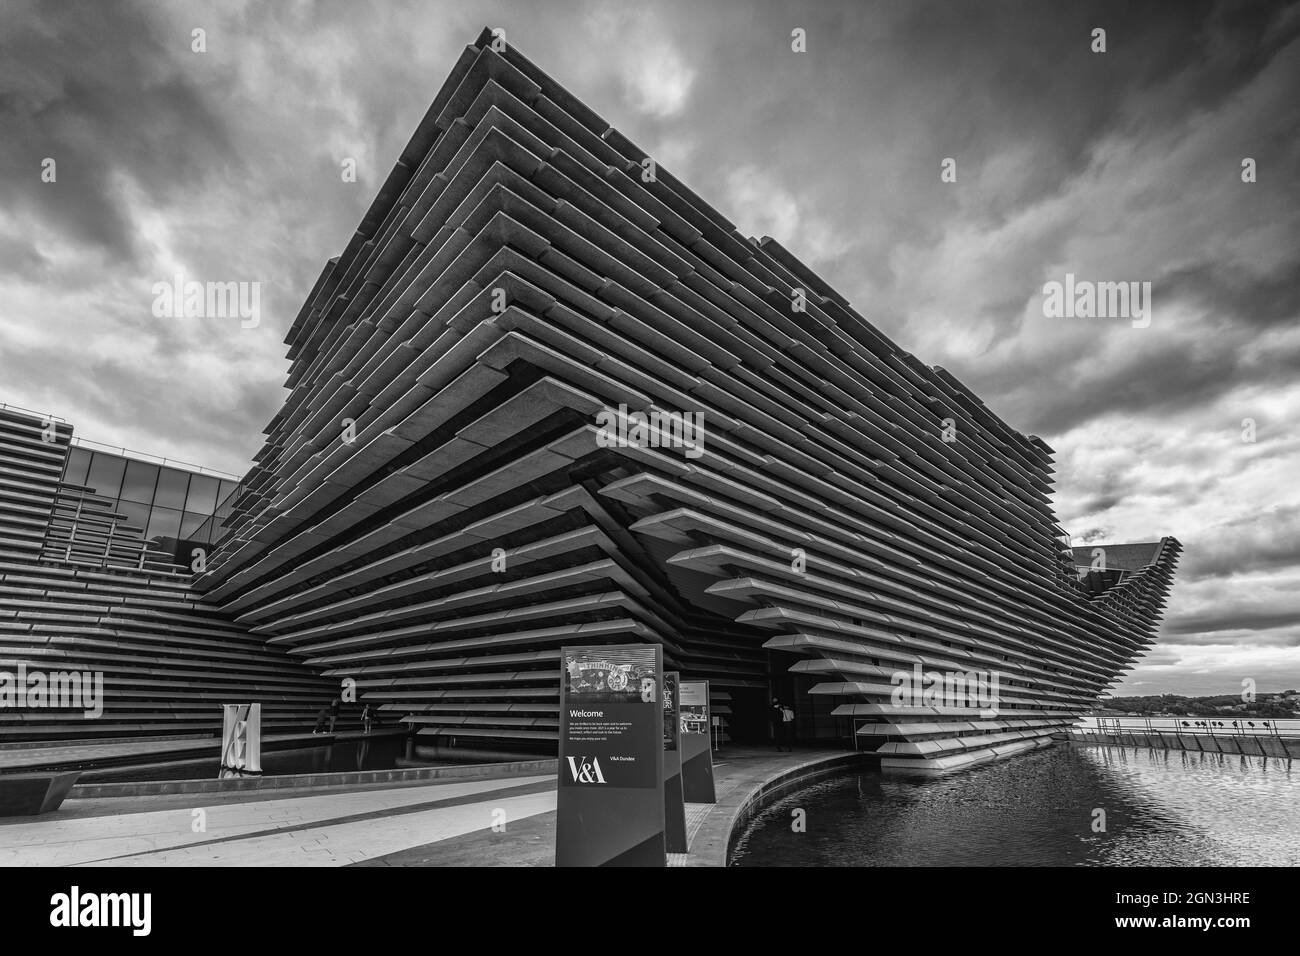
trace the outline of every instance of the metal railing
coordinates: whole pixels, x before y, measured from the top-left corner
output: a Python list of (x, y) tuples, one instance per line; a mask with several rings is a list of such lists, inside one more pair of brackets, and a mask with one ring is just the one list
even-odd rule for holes
[[(140, 461), (174, 467), (201, 474), (239, 482), (243, 480), (243, 476), (237, 475), (179, 460), (157, 456), (119, 446), (114, 446), (74, 436), (70, 440), (70, 446), (88, 446), (92, 451), (97, 449)], [(67, 425), (67, 420), (59, 416), (10, 403), (0, 402), (0, 410), (11, 410), (36, 416), (42, 419)]]
[(100, 450), (136, 460), (171, 467), (175, 467), (204, 475), (240, 482), (243, 477), (236, 475), (174, 459), (152, 455), (119, 446), (114, 446), (74, 436), (71, 440), (72, 446), (87, 447), (92, 451)]
[(4, 409), (22, 412), (55, 422), (59, 422), (67, 424), (67, 420), (55, 415), (51, 413), (39, 411), (10, 403), (6, 403), (0, 402), (0, 409)]
[(1092, 732), (1117, 735), (1126, 732), (1141, 732), (1149, 734), (1169, 733), (1173, 734), (1215, 736), (1244, 736), (1300, 737), (1300, 719), (1245, 717), (1234, 718), (1180, 717), (1157, 718), (1132, 716), (1126, 717), (1101, 717), (1084, 718), (1095, 722), (1094, 726), (1076, 725), (1071, 731), (1081, 733)]

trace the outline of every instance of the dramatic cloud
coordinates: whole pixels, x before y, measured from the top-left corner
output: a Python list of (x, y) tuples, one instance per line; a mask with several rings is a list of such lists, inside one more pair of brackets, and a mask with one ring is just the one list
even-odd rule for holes
[[(283, 336), (325, 261), (341, 250), (459, 52), (485, 26), (493, 27), (749, 234), (770, 234), (819, 271), (901, 347), (961, 378), (1014, 427), (1040, 435), (1057, 450), (1057, 515), (1081, 545), (1178, 535), (1187, 549), (1161, 642), (1124, 685), (1141, 691), (1228, 692), (1249, 676), (1264, 690), (1300, 685), (1300, 333), (1300, 6), (1242, 2), (1130, 3), (754, 3), (405, 3), (7, 3), (0, 21), (0, 400), (66, 416), (84, 436), (241, 473), (283, 396)], [(177, 277), (260, 285), (261, 321), (160, 319), (153, 315), (154, 285)], [(1085, 281), (1151, 283), (1150, 325), (1119, 318), (1047, 318), (1043, 288), (1070, 275)], [(807, 53), (791, 51), (793, 29), (806, 30)], [(1093, 28), (1106, 29), (1106, 53), (1092, 52)], [(950, 159), (956, 181), (939, 176)]]

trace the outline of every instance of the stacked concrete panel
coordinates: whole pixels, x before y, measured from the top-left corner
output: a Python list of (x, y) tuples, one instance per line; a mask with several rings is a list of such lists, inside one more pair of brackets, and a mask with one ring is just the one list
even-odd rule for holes
[(40, 555), (45, 543), (46, 532), (55, 506), (72, 429), (66, 422), (0, 404), (0, 558), (32, 559)]
[[(660, 642), (667, 665), (728, 695), (736, 718), (763, 706), (772, 682), (797, 680), (800, 710), (818, 735), (857, 736), (889, 761), (940, 770), (1036, 747), (1065, 727), (1151, 644), (1179, 547), (1166, 538), (1124, 582), (1098, 593), (1083, 584), (1051, 509), (1051, 448), (1008, 427), (952, 376), (899, 349), (773, 239), (751, 240), (515, 50), (493, 51), (486, 33), (459, 60), (342, 254), (327, 264), (287, 335), (290, 393), (235, 500), (228, 533), (196, 586), (248, 631), (333, 680), (355, 678), (364, 698), (413, 725), (428, 743), (510, 751), (551, 747), (557, 731), (559, 649), (563, 644)], [(895, 674), (925, 672), (997, 672), (1001, 683), (996, 713), (894, 702)], [(703, 416), (702, 440), (686, 444), (645, 422), (657, 414)]]

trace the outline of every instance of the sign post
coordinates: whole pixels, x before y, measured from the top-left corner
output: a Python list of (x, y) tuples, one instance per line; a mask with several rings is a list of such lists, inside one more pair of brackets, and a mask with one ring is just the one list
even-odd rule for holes
[(660, 645), (634, 645), (562, 648), (556, 846), (556, 866), (665, 866), (664, 761), (660, 691), (663, 678)]
[(710, 740), (711, 716), (709, 704), (709, 683), (705, 681), (681, 681), (679, 694), (681, 745), (681, 772), (684, 801), (694, 803), (716, 803), (716, 797)]
[(663, 717), (664, 781), (665, 842), (667, 852), (678, 853), (688, 853), (684, 798), (682, 786), (679, 715), (679, 672), (668, 672), (664, 674), (662, 709)]

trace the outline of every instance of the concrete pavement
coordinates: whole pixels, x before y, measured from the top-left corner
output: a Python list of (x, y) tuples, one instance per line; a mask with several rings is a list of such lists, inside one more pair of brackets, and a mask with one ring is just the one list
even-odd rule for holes
[[(515, 774), (393, 786), (313, 790), (184, 794), (69, 800), (63, 809), (45, 818), (0, 819), (0, 865), (139, 866), (549, 866), (554, 864), (555, 776)], [(732, 827), (743, 826), (756, 794), (776, 786), (792, 786), (807, 773), (836, 766), (852, 756), (841, 751), (801, 751), (781, 754), (769, 749), (747, 749), (715, 754), (716, 805), (687, 804), (689, 854), (670, 854), (670, 866), (725, 865), (727, 844)]]

